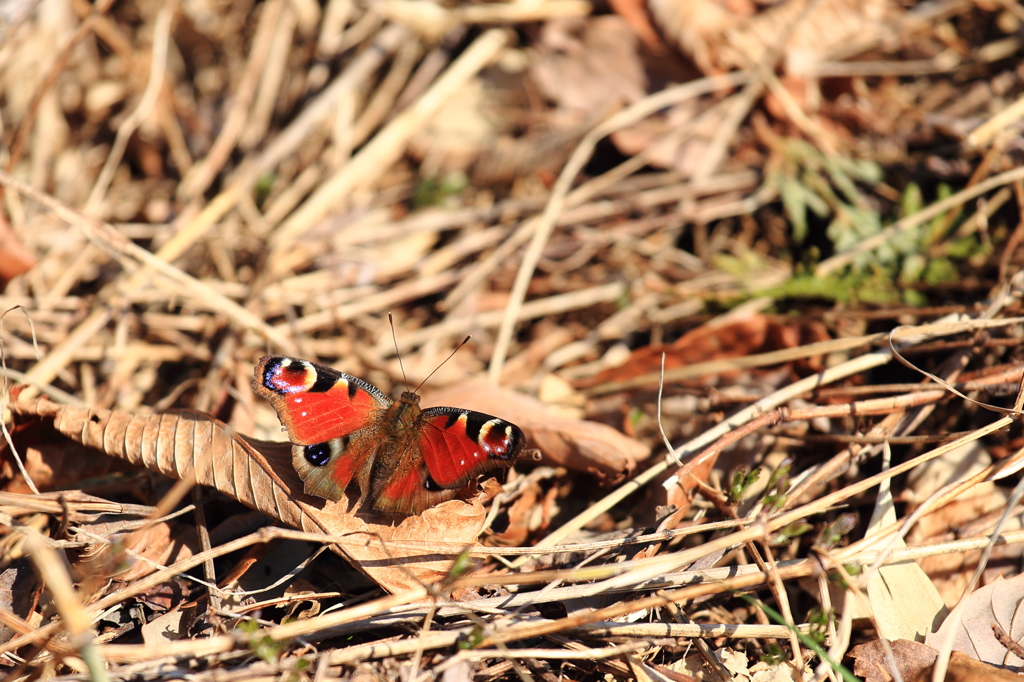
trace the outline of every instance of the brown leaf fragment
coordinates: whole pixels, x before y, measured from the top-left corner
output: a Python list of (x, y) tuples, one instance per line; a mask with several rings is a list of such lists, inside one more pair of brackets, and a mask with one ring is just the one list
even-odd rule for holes
[(288, 619), (303, 620), (315, 617), (320, 612), (321, 604), (318, 598), (304, 599), (299, 598), (306, 595), (315, 595), (318, 591), (312, 584), (301, 578), (295, 578), (285, 590), (284, 597), (293, 600), (288, 607)]
[(143, 639), (147, 646), (157, 646), (183, 638), (186, 634), (194, 614), (184, 609), (176, 608), (155, 618), (141, 627)]
[(586, 112), (605, 111), (620, 103), (629, 104), (642, 98), (645, 94), (647, 83), (642, 63), (637, 53), (637, 36), (621, 17), (608, 15), (599, 17), (566, 19), (548, 22), (543, 26), (539, 54), (531, 69), (531, 76), (545, 95), (562, 107), (572, 112)]
[[(14, 431), (18, 444), (18, 450), (27, 473), (37, 487), (42, 490), (75, 488), (80, 480), (105, 476), (116, 471), (130, 469), (127, 465), (111, 458), (95, 456), (95, 451), (70, 441), (47, 424), (34, 424), (20, 423)], [(24, 494), (31, 490), (23, 478), (10, 450), (4, 443), (0, 448), (0, 481), (3, 491)]]
[(303, 494), (302, 484), (291, 465), (291, 444), (259, 441), (236, 434), (222, 422), (200, 413), (186, 412), (145, 415), (61, 405), (43, 399), (33, 402), (13, 402), (10, 409), (20, 418), (30, 415), (52, 421), (56, 429), (75, 441), (176, 479), (190, 477), (286, 524), (308, 532), (347, 536), (331, 547), (386, 590), (399, 591), (444, 578), (455, 556), (475, 543), (486, 514), (480, 499), (451, 500), (415, 516), (402, 517), (349, 512), (349, 499), (331, 502)]
[[(82, 524), (71, 527), (77, 539), (93, 542), (81, 556), (81, 561), (86, 565), (91, 576), (116, 577), (120, 580), (128, 582), (149, 574), (157, 569), (191, 557), (198, 549), (198, 538), (194, 528), (180, 523), (169, 522), (151, 523), (120, 519), (116, 521)], [(94, 543), (96, 537), (104, 538), (107, 543)], [(111, 548), (125, 547), (127, 553), (116, 549), (111, 555)]]
[(994, 665), (1017, 670), (1024, 669), (1024, 660), (1006, 649), (998, 640), (992, 630), (992, 623), (998, 623), (1015, 642), (1024, 639), (1024, 620), (1021, 616), (1021, 605), (1024, 598), (1024, 575), (1018, 575), (1008, 579), (999, 579), (975, 591), (967, 597), (960, 618), (949, 617), (936, 632), (929, 634), (926, 638), (926, 643), (934, 647), (940, 646), (950, 629), (955, 631), (952, 648), (973, 658)]
[[(828, 335), (823, 326), (813, 320), (803, 323), (757, 314), (752, 314), (722, 325), (703, 325), (688, 332), (671, 344), (647, 346), (636, 349), (624, 364), (604, 371), (593, 377), (576, 381), (574, 385), (580, 388), (625, 380), (661, 371), (661, 354), (665, 354), (665, 370), (708, 361), (741, 357), (786, 348), (796, 347), (803, 344), (827, 339)], [(810, 359), (806, 362), (812, 371), (820, 364)]]
[(612, 10), (623, 19), (644, 43), (652, 53), (661, 55), (665, 53), (665, 46), (657, 32), (651, 24), (646, 8), (646, 3), (642, 0), (609, 0), (609, 5)]
[(681, 49), (690, 55), (701, 70), (708, 74), (732, 68), (748, 68), (762, 61), (767, 52), (783, 41), (787, 71), (791, 73), (812, 73), (821, 62), (849, 58), (892, 38), (904, 10), (888, 0), (825, 0), (814, 5), (805, 17), (806, 3), (799, 0), (787, 0), (771, 4), (759, 12), (758, 5), (744, 0), (692, 0), (688, 2), (673, 2), (669, 0), (651, 0), (648, 8), (668, 38), (675, 40)]
[(18, 634), (25, 634), (31, 630), (26, 621), (36, 605), (42, 587), (40, 579), (27, 558), (23, 558), (15, 561), (0, 574), (0, 611), (4, 616), (0, 621), (0, 643), (6, 642)]
[[(886, 659), (884, 648), (880, 640), (876, 640), (853, 647), (849, 653), (854, 660), (854, 674), (864, 679), (865, 682), (889, 682), (895, 678)], [(890, 643), (898, 669), (904, 680), (911, 679), (921, 670), (930, 669), (937, 655), (936, 650), (922, 643), (901, 639)]]
[[(1016, 682), (1020, 681), (1020, 675), (1008, 670), (977, 661), (960, 652), (954, 651), (950, 657), (945, 678), (945, 682)], [(934, 665), (920, 670), (913, 678), (903, 678), (911, 682), (932, 682)]]
[(487, 384), (467, 382), (432, 392), (424, 397), (424, 405), (471, 405), (473, 409), (498, 416), (519, 426), (527, 436), (527, 447), (540, 449), (545, 458), (561, 466), (578, 471), (590, 472), (611, 485), (629, 476), (639, 462), (650, 456), (650, 447), (604, 424), (576, 419), (558, 415), (546, 404), (517, 392)]
[(10, 224), (5, 215), (0, 214), (0, 293), (4, 290), (8, 281), (19, 275), (28, 271), (35, 265), (37, 261), (34, 255), (26, 249), (12, 229)]

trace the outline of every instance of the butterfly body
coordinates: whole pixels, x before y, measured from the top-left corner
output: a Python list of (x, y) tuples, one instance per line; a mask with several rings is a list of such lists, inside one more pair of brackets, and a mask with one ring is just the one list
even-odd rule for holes
[(339, 500), (353, 481), (361, 491), (357, 507), (369, 501), (373, 509), (387, 513), (416, 514), (439, 502), (451, 499), (477, 476), (497, 468), (511, 466), (525, 445), (522, 430), (507, 421), (477, 412), (450, 407), (420, 408), (418, 394), (407, 391), (395, 402), (367, 381), (308, 361), (280, 356), (266, 356), (257, 364), (253, 386), (256, 393), (270, 400), (293, 444), (293, 465), (304, 483), (306, 493), (332, 500)]

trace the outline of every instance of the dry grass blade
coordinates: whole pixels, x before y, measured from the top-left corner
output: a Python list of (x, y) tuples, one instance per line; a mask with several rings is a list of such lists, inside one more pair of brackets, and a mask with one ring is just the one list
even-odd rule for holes
[(395, 119), (371, 140), (346, 166), (320, 186), (316, 192), (283, 223), (273, 236), (272, 245), (276, 252), (280, 252), (342, 201), (356, 188), (364, 186), (389, 168), (403, 151), (409, 138), (440, 106), (481, 69), (491, 61), (509, 38), (505, 32), (495, 29), (480, 36), (474, 43), (417, 102)]

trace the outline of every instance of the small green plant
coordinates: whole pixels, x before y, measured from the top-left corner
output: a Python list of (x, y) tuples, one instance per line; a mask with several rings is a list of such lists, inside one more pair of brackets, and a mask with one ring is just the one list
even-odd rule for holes
[(845, 590), (850, 588), (850, 587), (846, 580), (846, 574), (852, 577), (859, 575), (863, 572), (863, 567), (858, 564), (847, 564), (843, 566), (845, 574), (838, 571), (829, 572), (828, 577), (829, 581), (838, 585)]
[(483, 629), (478, 625), (473, 627), (469, 633), (462, 639), (458, 643), (458, 648), (462, 650), (467, 650), (474, 649), (482, 643), (484, 639)]
[[(822, 643), (817, 642), (815, 638), (800, 632), (791, 624), (785, 621), (782, 615), (763, 602), (747, 595), (738, 595), (752, 605), (762, 610), (773, 621), (787, 627), (796, 634), (802, 644), (812, 651), (824, 661), (828, 663), (832, 670), (839, 674), (845, 682), (858, 682), (858, 678), (853, 675), (850, 671), (829, 656)], [(788, 659), (777, 655), (775, 663)], [(774, 654), (774, 650), (766, 648), (766, 652)]]
[(248, 634), (253, 635), (248, 642), (249, 649), (256, 656), (262, 660), (269, 663), (274, 663), (279, 657), (285, 647), (285, 643), (280, 641), (275, 640), (268, 635), (256, 636), (261, 629), (260, 625), (255, 620), (242, 620), (237, 623), (236, 628), (241, 631)]
[(819, 534), (814, 545), (824, 550), (828, 550), (838, 545), (842, 538), (854, 528), (857, 522), (857, 516), (854, 514), (841, 514), (837, 519), (823, 528)]
[(462, 192), (468, 185), (468, 180), (464, 173), (451, 173), (441, 178), (432, 177), (423, 179), (414, 189), (411, 203), (413, 210), (441, 204), (449, 197)]
[(635, 427), (639, 425), (646, 414), (641, 407), (632, 406), (629, 410), (627, 416), (629, 423)]
[(806, 533), (813, 528), (810, 524), (803, 522), (794, 522), (781, 529), (770, 537), (770, 543), (775, 546), (781, 546), (787, 544), (793, 539), (798, 537)]
[(311, 666), (311, 662), (306, 657), (299, 657), (294, 664), (294, 668), (285, 679), (289, 682), (300, 682), (300, 680), (309, 679), (301, 673)]
[(738, 468), (733, 477), (728, 496), (728, 503), (731, 505), (737, 505), (743, 498), (748, 488), (760, 478), (761, 468), (756, 468), (748, 472), (747, 466), (742, 466)]
[(834, 613), (830, 611), (827, 613), (818, 608), (812, 608), (808, 616), (808, 622), (810, 629), (807, 635), (809, 639), (817, 643), (820, 647), (824, 648), (827, 642), (829, 622), (834, 620)]
[[(821, 298), (838, 302), (923, 305), (928, 301), (918, 285), (931, 286), (955, 283), (960, 275), (955, 262), (983, 254), (992, 247), (973, 234), (952, 235), (959, 212), (942, 214), (919, 226), (897, 231), (873, 249), (855, 254), (850, 265), (845, 271), (822, 278), (814, 274), (813, 261), (797, 268), (791, 280), (765, 293), (776, 298)], [(777, 190), (790, 223), (793, 243), (799, 245), (808, 240), (810, 214), (829, 222), (824, 232), (836, 253), (846, 252), (885, 229), (880, 201), (860, 188), (879, 184), (883, 170), (875, 162), (827, 154), (805, 140), (782, 137), (773, 146), (774, 154), (769, 164), (767, 179)], [(916, 183), (909, 183), (901, 194), (896, 210), (897, 218), (913, 215), (925, 207), (924, 193)], [(948, 184), (938, 184), (936, 202), (949, 197), (954, 191)]]
[(875, 162), (827, 155), (813, 145), (801, 139), (785, 138), (780, 142), (780, 153), (768, 174), (778, 191), (785, 211), (791, 222), (793, 242), (801, 245), (808, 236), (808, 211), (823, 219), (833, 216), (826, 233), (838, 252), (878, 232), (881, 228), (881, 218), (870, 200), (859, 190), (858, 183), (876, 184), (882, 179), (882, 169)]
[(266, 172), (259, 176), (254, 187), (255, 197), (255, 202), (258, 207), (262, 207), (266, 200), (269, 196), (277, 177), (276, 173), (272, 172)]
[(793, 465), (793, 458), (786, 457), (772, 474), (768, 482), (765, 495), (762, 498), (761, 502), (765, 508), (766, 512), (770, 513), (782, 508), (785, 504), (786, 500), (786, 493), (788, 493), (790, 486), (789, 476)]
[(760, 658), (765, 663), (774, 667), (790, 660), (790, 656), (778, 645), (774, 643), (767, 643), (764, 648), (764, 652)]
[(445, 584), (449, 584), (471, 571), (475, 568), (476, 564), (467, 549), (460, 553), (454, 560), (444, 581)]

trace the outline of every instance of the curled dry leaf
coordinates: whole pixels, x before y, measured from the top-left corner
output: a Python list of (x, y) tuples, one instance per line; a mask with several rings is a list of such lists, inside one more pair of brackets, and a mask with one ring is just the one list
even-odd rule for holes
[(57, 430), (77, 442), (174, 478), (193, 477), (198, 483), (211, 487), (290, 526), (309, 532), (347, 537), (331, 547), (385, 589), (394, 592), (444, 578), (454, 558), (469, 545), (474, 545), (486, 513), (479, 498), (470, 501), (452, 500), (427, 510), (421, 515), (402, 518), (350, 513), (347, 498), (334, 503), (304, 494), (301, 482), (291, 466), (290, 444), (264, 442), (236, 434), (222, 422), (200, 413), (185, 412), (145, 415), (61, 405), (43, 399), (33, 402), (15, 402), (10, 405), (15, 415), (51, 420)]
[(630, 475), (638, 463), (651, 455), (650, 447), (604, 424), (560, 416), (542, 402), (516, 392), (487, 384), (475, 383), (464, 383), (431, 392), (423, 398), (425, 405), (472, 405), (473, 409), (497, 415), (519, 426), (526, 433), (527, 447), (540, 449), (544, 456), (552, 462), (570, 469), (592, 473), (612, 484)]
[[(595, 376), (576, 381), (574, 386), (582, 388), (618, 381), (623, 381), (639, 376), (658, 373), (661, 366), (661, 355), (665, 353), (665, 370), (709, 361), (740, 357), (798, 346), (828, 339), (829, 335), (824, 326), (814, 321), (795, 321), (758, 314), (750, 314), (721, 325), (703, 325), (688, 332), (671, 344), (646, 346), (634, 350), (623, 365), (606, 370)], [(809, 358), (796, 363), (809, 371), (820, 371), (823, 367), (819, 358)], [(707, 382), (698, 382), (701, 386)]]
[[(894, 661), (898, 668), (902, 679), (912, 682), (930, 682), (933, 675), (934, 662), (938, 652), (933, 648), (922, 643), (900, 639), (890, 643)], [(979, 680), (993, 682), (1019, 680), (1019, 676), (1014, 672), (977, 661), (958, 651), (953, 651), (948, 663), (945, 679), (950, 682), (965, 682)], [(853, 647), (849, 652), (854, 661), (854, 674), (861, 677), (865, 682), (888, 682), (896, 678), (890, 669), (890, 663), (880, 640), (875, 640)]]
[(949, 631), (954, 631), (952, 648), (977, 660), (994, 665), (1019, 670), (1024, 667), (1024, 660), (1001, 643), (993, 631), (994, 624), (998, 624), (1017, 643), (1024, 637), (1024, 623), (1022, 607), (1024, 603), (1024, 575), (1017, 575), (1007, 580), (999, 579), (967, 595), (963, 610), (948, 617), (937, 631), (926, 636), (925, 643), (933, 647), (942, 647)]
[(704, 0), (681, 3), (668, 0), (651, 0), (649, 8), (656, 22), (706, 74), (736, 68), (750, 68), (763, 60), (766, 52), (783, 40), (787, 71), (791, 73), (811, 73), (823, 62), (844, 59), (861, 53), (892, 38), (898, 28), (904, 10), (889, 0), (824, 0), (814, 5), (806, 15), (807, 3), (800, 0), (787, 0), (772, 4), (761, 12), (757, 4), (744, 0)]
[[(878, 682), (895, 679), (884, 649), (880, 640), (874, 640), (851, 648), (850, 655), (854, 661), (854, 673), (868, 682)], [(913, 679), (921, 671), (930, 669), (937, 655), (937, 651), (931, 647), (919, 642), (902, 639), (890, 641), (893, 658), (899, 670), (900, 675), (904, 680)]]

